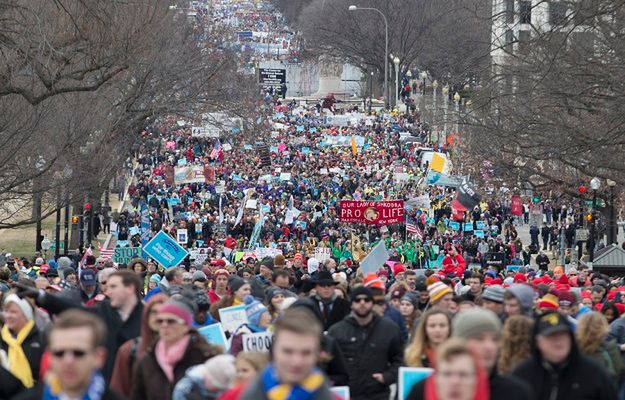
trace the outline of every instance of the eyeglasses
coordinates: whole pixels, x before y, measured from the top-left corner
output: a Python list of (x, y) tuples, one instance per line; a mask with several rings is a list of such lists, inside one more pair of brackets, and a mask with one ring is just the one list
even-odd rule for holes
[(100, 284), (102, 285), (106, 285), (107, 283), (107, 281), (101, 281)]
[(366, 302), (364, 303), (369, 303), (373, 301), (371, 298), (365, 297), (358, 297), (353, 299), (353, 302), (357, 303)]
[(158, 325), (168, 324), (166, 325), (183, 324), (184, 322), (182, 319), (178, 318), (159, 318), (155, 320)]
[(378, 299), (380, 300), (374, 300), (374, 304), (377, 305), (385, 305), (386, 303), (387, 302), (383, 299)]
[(88, 351), (80, 349), (60, 349), (56, 350), (51, 350), (51, 353), (53, 357), (58, 358), (63, 358), (66, 353), (72, 354), (73, 358), (83, 358), (88, 352)]

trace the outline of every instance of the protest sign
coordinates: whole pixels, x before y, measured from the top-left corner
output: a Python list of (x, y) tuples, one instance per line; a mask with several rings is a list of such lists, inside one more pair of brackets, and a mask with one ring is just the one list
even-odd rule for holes
[(340, 203), (340, 222), (363, 223), (373, 225), (387, 225), (400, 223), (404, 222), (404, 200), (376, 201), (365, 201), (343, 200)]
[(432, 374), (434, 370), (430, 368), (422, 368), (404, 367), (400, 367), (398, 377), (398, 400), (406, 400), (411, 389), (412, 389), (413, 385), (427, 378)]
[(350, 394), (350, 390), (349, 386), (335, 386), (330, 388), (331, 392), (336, 395), (340, 397), (343, 400), (349, 400), (351, 399)]
[(451, 221), (449, 223), (449, 228), (455, 231), (459, 231), (460, 230), (460, 226), (459, 222)]
[(197, 263), (203, 263), (207, 259), (209, 254), (209, 250), (206, 248), (197, 248), (189, 251), (190, 259), (195, 261)]
[(193, 166), (180, 166), (174, 168), (174, 181), (176, 184), (195, 183), (205, 183), (206, 179), (204, 173), (204, 166), (195, 165)]
[(464, 223), (464, 232), (469, 232), (473, 231), (473, 224), (471, 223)]
[(181, 244), (186, 244), (188, 240), (188, 230), (186, 229), (178, 229), (177, 232), (177, 242)]
[(484, 238), (485, 236), (485, 234), (483, 230), (474, 230), (474, 235), (479, 238)]
[(243, 351), (248, 352), (269, 352), (273, 339), (273, 332), (258, 332), (254, 333), (243, 334), (242, 339), (243, 347)]
[(198, 329), (198, 331), (206, 340), (210, 344), (221, 346), (225, 351), (229, 351), (229, 341), (227, 340), (221, 323), (216, 323)]
[(243, 303), (242, 305), (233, 306), (224, 308), (218, 310), (220, 318), (221, 323), (224, 331), (233, 333), (239, 326), (248, 323), (246, 311), (246, 307)]
[(139, 257), (141, 253), (141, 247), (126, 247), (122, 248), (114, 248), (113, 261), (118, 264), (128, 264), (131, 259)]
[(390, 257), (390, 256), (383, 241), (380, 241), (371, 251), (360, 263), (360, 270), (365, 274), (372, 272), (377, 272), (384, 264)]
[(161, 265), (166, 268), (177, 266), (189, 253), (166, 233), (164, 231), (160, 231), (143, 247), (143, 251)]
[(252, 209), (256, 209), (257, 207), (257, 200), (253, 199), (248, 199), (245, 205), (245, 208)]
[(323, 262), (331, 258), (331, 249), (328, 247), (316, 247), (315, 250), (314, 254), (314, 258), (321, 262)]

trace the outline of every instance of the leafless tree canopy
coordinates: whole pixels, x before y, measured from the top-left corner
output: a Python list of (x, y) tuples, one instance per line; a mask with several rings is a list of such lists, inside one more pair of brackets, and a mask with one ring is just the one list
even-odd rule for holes
[(34, 196), (44, 197), (44, 216), (58, 208), (57, 195), (65, 201), (81, 201), (85, 198), (98, 199), (131, 151), (144, 127), (153, 119), (170, 114), (187, 115), (220, 107), (235, 90), (237, 60), (226, 51), (216, 49), (221, 42), (220, 32), (210, 25), (190, 20), (183, 11), (169, 8), (169, 2), (157, 0), (118, 1), (46, 0), (0, 0), (0, 157), (3, 167), (0, 173), (0, 228), (32, 223), (33, 219), (24, 216), (23, 209), (31, 204)]
[(429, 70), (436, 78), (461, 82), (470, 77), (474, 77), (483, 72), (489, 61), (490, 25), (490, 1), (480, 0), (390, 0), (382, 2), (371, 0), (356, 1), (350, 0), (312, 0), (311, 4), (304, 8), (299, 18), (298, 28), (302, 31), (306, 40), (306, 47), (322, 54), (327, 54), (346, 60), (355, 65), (362, 65), (368, 69), (384, 71), (385, 41), (385, 25), (382, 16), (374, 11), (347, 11), (352, 4), (361, 8), (375, 7), (385, 15), (389, 26), (389, 52), (400, 58), (402, 71), (416, 67)]
[(574, 195), (578, 184), (594, 176), (612, 179), (620, 185), (625, 184), (625, 165), (621, 159), (625, 145), (625, 71), (622, 66), (625, 59), (625, 1), (592, 0), (588, 1), (562, 1), (557, 14), (551, 9), (549, 27), (533, 26), (531, 40), (515, 38), (506, 48), (506, 61), (493, 68), (492, 75), (476, 93), (472, 105), (467, 111), (467, 132), (462, 138), (464, 146), (479, 164), (484, 160), (491, 162), (501, 177), (514, 183), (527, 182), (540, 190), (559, 190)]

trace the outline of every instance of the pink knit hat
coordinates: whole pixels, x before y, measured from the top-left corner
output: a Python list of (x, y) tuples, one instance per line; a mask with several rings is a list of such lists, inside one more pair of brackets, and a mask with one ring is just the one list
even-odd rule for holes
[(182, 319), (185, 323), (185, 325), (190, 326), (192, 325), (193, 317), (192, 311), (189, 306), (180, 301), (174, 300), (167, 300), (159, 309), (158, 313), (161, 314), (166, 314), (164, 313), (172, 314)]

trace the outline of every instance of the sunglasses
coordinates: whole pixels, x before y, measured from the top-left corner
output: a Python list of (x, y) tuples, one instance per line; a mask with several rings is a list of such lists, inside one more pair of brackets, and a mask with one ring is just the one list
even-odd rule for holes
[(168, 324), (167, 325), (183, 324), (185, 322), (181, 319), (179, 318), (159, 318), (155, 320), (158, 325)]
[(53, 357), (58, 358), (62, 358), (68, 353), (72, 355), (73, 357), (77, 359), (82, 358), (88, 353), (88, 351), (79, 349), (61, 349), (57, 350), (52, 350), (51, 353)]
[(357, 297), (359, 298), (354, 298), (353, 301), (355, 303), (360, 303), (362, 302), (369, 303), (373, 301), (371, 298), (365, 297)]

